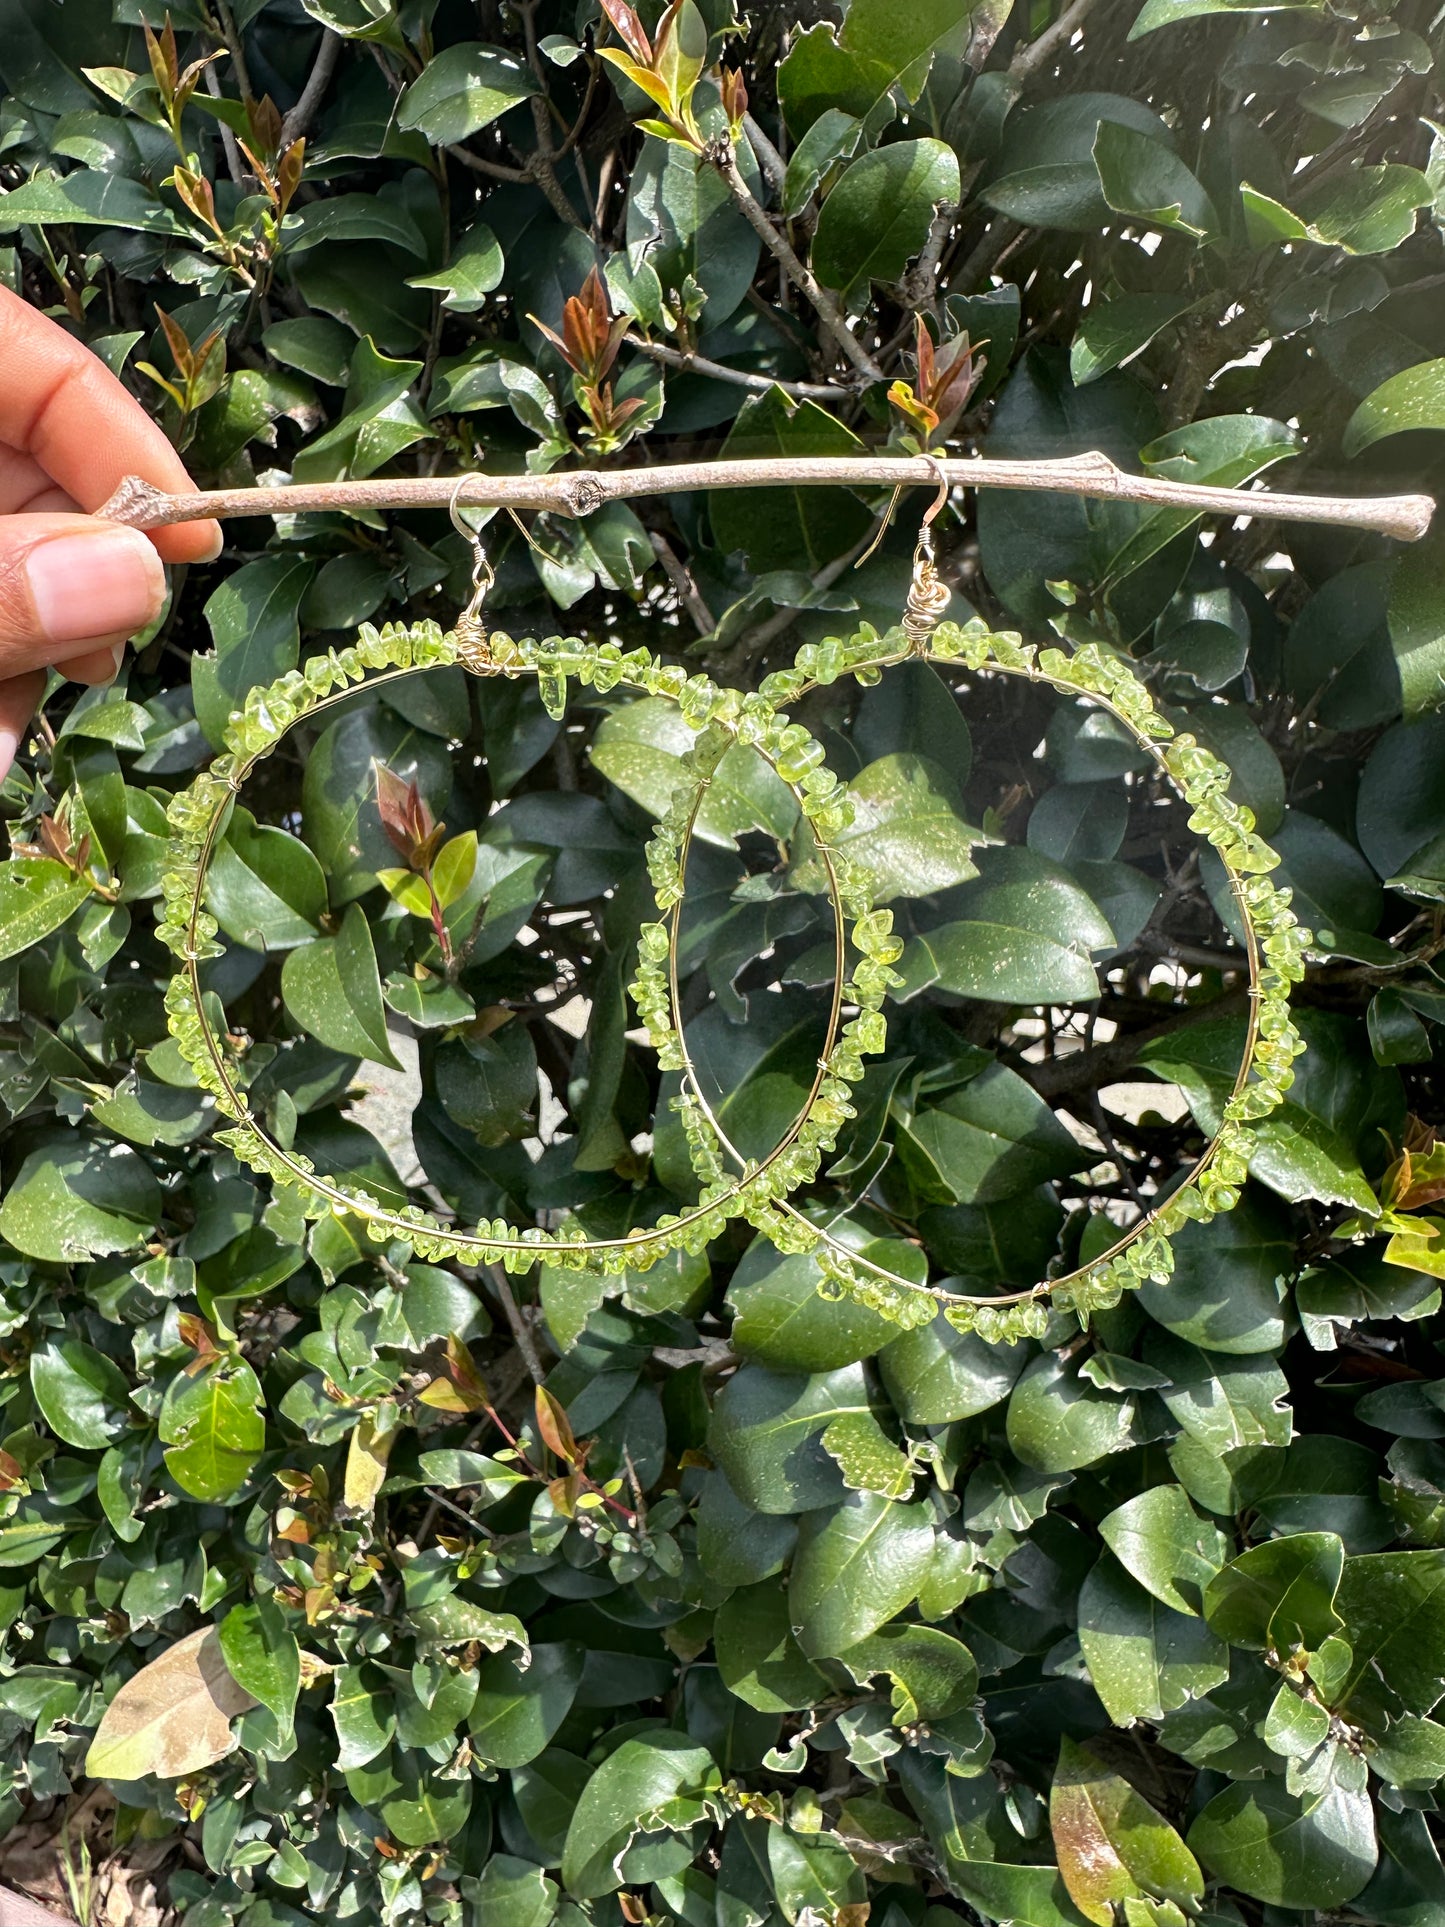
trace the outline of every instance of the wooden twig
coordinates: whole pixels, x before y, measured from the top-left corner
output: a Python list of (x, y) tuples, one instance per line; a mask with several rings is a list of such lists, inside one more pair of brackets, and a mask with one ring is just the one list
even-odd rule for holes
[(1127, 473), (1101, 452), (1051, 460), (953, 459), (875, 455), (698, 462), (565, 473), (399, 478), (169, 493), (129, 476), (97, 513), (127, 526), (152, 529), (197, 519), (287, 515), (305, 512), (500, 506), (582, 517), (613, 501), (698, 490), (839, 485), (857, 488), (937, 487), (940, 468), (953, 487), (1065, 492), (1176, 510), (1339, 526), (1381, 533), (1403, 541), (1417, 541), (1428, 530), (1436, 503), (1426, 494), (1372, 497), (1318, 495), (1201, 486)]

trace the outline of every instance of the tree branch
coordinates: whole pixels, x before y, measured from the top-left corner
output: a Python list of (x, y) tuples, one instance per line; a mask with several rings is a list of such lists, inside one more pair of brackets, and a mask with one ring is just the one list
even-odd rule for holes
[(650, 534), (651, 544), (682, 605), (700, 636), (710, 635), (716, 630), (716, 621), (690, 573), (672, 548), (665, 535), (653, 530)]
[(743, 129), (765, 177), (775, 192), (781, 193), (786, 177), (786, 165), (778, 150), (751, 114), (745, 114), (743, 122)]
[(777, 387), (793, 397), (837, 404), (852, 399), (852, 391), (832, 384), (787, 381), (730, 367), (687, 350), (682, 350), (629, 333), (624, 338), (625, 343), (655, 361), (682, 372), (691, 372), (761, 392)]
[(707, 156), (727, 184), (736, 204), (779, 264), (810, 301), (824, 329), (855, 367), (873, 382), (887, 379), (873, 358), (851, 332), (832, 295), (821, 286), (755, 198), (741, 174), (731, 147), (725, 140), (709, 145)]
[(1016, 53), (1008, 68), (1009, 78), (1025, 83), (1047, 65), (1060, 48), (1067, 45), (1073, 34), (1095, 4), (1097, 0), (1072, 0), (1059, 17), (1037, 39), (1023, 47)]
[(937, 487), (941, 470), (951, 486), (1061, 492), (1167, 508), (1363, 529), (1411, 542), (1426, 534), (1436, 505), (1430, 496), (1352, 497), (1209, 487), (1128, 473), (1099, 451), (1048, 461), (872, 455), (678, 463), (627, 469), (534, 474), (413, 477), (169, 493), (131, 475), (97, 513), (113, 521), (147, 530), (199, 519), (331, 510), (509, 506), (583, 517), (611, 501), (696, 490), (782, 486)]
[(279, 144), (281, 151), (307, 132), (336, 71), (343, 43), (342, 36), (324, 28), (312, 67), (299, 98), (284, 119)]

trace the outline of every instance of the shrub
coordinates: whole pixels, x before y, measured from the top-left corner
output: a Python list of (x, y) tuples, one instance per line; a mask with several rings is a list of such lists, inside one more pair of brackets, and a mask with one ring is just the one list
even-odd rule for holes
[[(1445, 1419), (1437, 1040), (1445, 869), (1445, 548), (1265, 518), (1228, 523), (1066, 494), (991, 492), (956, 503), (937, 528), (954, 617), (1129, 659), (1169, 717), (1226, 760), (1312, 936), (1294, 1084), (1258, 1136), (1239, 1208), (1179, 1234), (1174, 1278), (1010, 1344), (936, 1320), (908, 1332), (742, 1223), (696, 1253), (614, 1276), (425, 1262), (251, 1173), (167, 1028), (157, 909), (170, 801), (209, 760), (246, 695), (375, 622), (450, 621), (469, 593), (471, 553), (442, 511), (239, 517), (221, 561), (188, 571), (115, 687), (79, 694), (57, 679), (4, 797), (13, 857), (0, 867), (2, 1815), (60, 1829), (92, 1776), (116, 1798), (107, 1852), (152, 1866), (186, 1927), (351, 1925), (937, 1927), (973, 1917), (1045, 1927), (1350, 1915), (1389, 1927), (1445, 1918), (1433, 1791), (1445, 1770)], [(124, 374), (209, 486), (927, 448), (1043, 458), (1090, 450), (1171, 479), (1364, 494), (1430, 486), (1445, 425), (1445, 159), (1436, 10), (1421, 0), (1321, 0), (1270, 13), (1235, 0), (856, 0), (842, 7), (530, 0), (184, 0), (166, 21), (131, 0), (8, 0), (0, 36), (3, 274)], [(208, 891), (222, 941), (204, 982), (231, 1072), (273, 1138), (394, 1205), (621, 1237), (696, 1196), (679, 1113), (626, 994), (651, 897), (643, 852), (691, 738), (666, 700), (488, 679), (449, 666), (347, 701), (284, 737), (232, 814)], [(1188, 1166), (1218, 1125), (1246, 1032), (1239, 916), (1185, 806), (1102, 712), (1042, 686), (914, 664), (826, 683), (798, 707), (855, 804), (847, 841), (904, 940), (887, 1041), (803, 1210), (865, 1259), (985, 1300), (1088, 1261)], [(899, 620), (919, 501), (871, 548), (885, 495), (810, 487), (649, 497), (486, 528), (498, 627), (644, 646), (745, 689), (826, 640)], [(757, 1159), (787, 1130), (813, 1079), (835, 969), (823, 865), (789, 792), (741, 748), (720, 766), (689, 858), (680, 991), (690, 1047), (732, 1143)]]

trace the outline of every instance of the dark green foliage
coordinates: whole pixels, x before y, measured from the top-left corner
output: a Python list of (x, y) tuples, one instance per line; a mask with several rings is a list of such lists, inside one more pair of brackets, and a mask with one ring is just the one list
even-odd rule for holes
[[(1435, 1794), (1445, 1766), (1445, 1494), (1439, 923), (1445, 895), (1445, 548), (1262, 521), (1233, 526), (1062, 494), (986, 492), (937, 525), (954, 614), (1128, 655), (1173, 720), (1228, 761), (1315, 939), (1297, 1013), (1308, 1047), (1234, 1211), (1178, 1237), (1176, 1270), (1084, 1329), (1057, 1312), (1037, 1342), (898, 1326), (749, 1232), (621, 1278), (437, 1269), (340, 1215), (313, 1225), (235, 1162), (166, 1027), (154, 926), (169, 800), (214, 753), (232, 707), (367, 621), (454, 616), (471, 560), (443, 513), (236, 519), (110, 690), (55, 685), (3, 799), (13, 854), (0, 868), (0, 1404), (0, 1824), (61, 1819), (94, 1762), (187, 1927), (945, 1926), (956, 1920), (1137, 1927), (1333, 1916), (1412, 1927), (1445, 1918)], [(235, 0), (146, 14), (130, 0), (0, 0), (0, 274), (99, 353), (157, 411), (205, 486), (940, 447), (1040, 459), (1091, 450), (1176, 480), (1366, 493), (1439, 486), (1445, 409), (1445, 110), (1426, 0), (1258, 8), (1241, 0), (867, 0), (799, 7), (578, 0)], [(559, 722), (532, 681), (479, 683), (448, 667), (355, 699), (288, 736), (234, 809), (208, 888), (226, 954), (207, 965), (212, 1020), (267, 1131), (391, 1203), (617, 1236), (696, 1196), (680, 1121), (624, 991), (651, 902), (642, 850), (691, 738), (673, 704), (590, 693)], [(905, 940), (887, 1044), (806, 1210), (875, 1264), (987, 1297), (1095, 1259), (1217, 1128), (1245, 1039), (1242, 925), (1182, 806), (1106, 714), (1046, 690), (907, 664), (870, 689), (831, 682), (798, 706), (856, 803), (847, 841)], [(917, 501), (854, 573), (884, 498), (812, 487), (661, 497), (487, 530), (499, 627), (645, 644), (744, 689), (825, 638), (899, 619)], [(718, 768), (689, 858), (681, 1003), (703, 1090), (744, 1155), (765, 1156), (807, 1100), (833, 976), (825, 871), (786, 786), (741, 748)], [(800, 286), (739, 205), (750, 198), (815, 280)]]

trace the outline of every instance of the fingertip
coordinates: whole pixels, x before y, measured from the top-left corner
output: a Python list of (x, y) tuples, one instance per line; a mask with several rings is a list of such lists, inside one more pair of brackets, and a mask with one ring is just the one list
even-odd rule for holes
[(20, 742), (43, 692), (45, 681), (45, 673), (37, 671), (0, 681), (0, 783), (7, 776), (15, 760)]
[(223, 551), (224, 537), (220, 524), (213, 520), (177, 524), (151, 532), (151, 539), (163, 560), (172, 564), (200, 564), (216, 560)]

